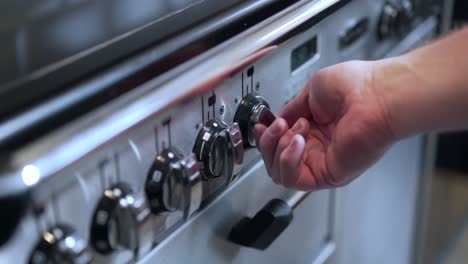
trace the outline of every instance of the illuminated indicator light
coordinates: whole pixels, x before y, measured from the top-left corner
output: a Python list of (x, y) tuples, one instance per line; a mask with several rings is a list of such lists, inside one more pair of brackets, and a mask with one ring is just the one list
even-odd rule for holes
[(52, 233), (48, 232), (45, 232), (43, 235), (44, 240), (45, 240), (50, 244), (54, 244), (56, 242), (56, 238), (55, 237)]
[(111, 199), (114, 199), (115, 197), (114, 193), (110, 190), (105, 190), (104, 193), (105, 196)]
[(68, 248), (74, 248), (76, 244), (77, 241), (76, 241), (74, 237), (69, 236), (69, 238), (68, 236), (65, 240), (65, 243)]
[(27, 165), (23, 168), (22, 173), (22, 179), (24, 183), (28, 186), (30, 186), (36, 184), (39, 180), (41, 175), (40, 174), (40, 169), (33, 165)]

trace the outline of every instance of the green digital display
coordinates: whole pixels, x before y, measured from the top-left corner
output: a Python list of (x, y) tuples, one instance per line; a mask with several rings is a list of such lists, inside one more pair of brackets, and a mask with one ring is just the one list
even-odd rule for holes
[(291, 71), (294, 71), (309, 60), (314, 57), (317, 53), (317, 38), (315, 35), (314, 37), (298, 47), (293, 50), (291, 54)]

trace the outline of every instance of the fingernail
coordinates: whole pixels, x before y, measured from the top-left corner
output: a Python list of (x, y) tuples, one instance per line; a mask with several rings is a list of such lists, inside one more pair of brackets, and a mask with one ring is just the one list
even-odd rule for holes
[(289, 142), (289, 146), (287, 147), (292, 148), (296, 148), (296, 147), (299, 142), (298, 135), (294, 136), (291, 140), (291, 142)]
[(300, 118), (293, 126), (291, 129), (292, 132), (298, 132), (302, 127), (302, 121)]
[(298, 140), (296, 136), (294, 136), (291, 140), (288, 147), (291, 148), (295, 148), (298, 142)]

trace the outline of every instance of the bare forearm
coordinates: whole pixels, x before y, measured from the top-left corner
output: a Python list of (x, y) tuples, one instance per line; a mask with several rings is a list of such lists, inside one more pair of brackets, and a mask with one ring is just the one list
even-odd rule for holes
[(374, 84), (377, 92), (381, 93), (388, 117), (390, 126), (397, 138), (403, 138), (418, 133), (439, 130), (455, 130), (468, 128), (468, 28), (449, 35), (440, 40), (402, 56), (377, 62)]

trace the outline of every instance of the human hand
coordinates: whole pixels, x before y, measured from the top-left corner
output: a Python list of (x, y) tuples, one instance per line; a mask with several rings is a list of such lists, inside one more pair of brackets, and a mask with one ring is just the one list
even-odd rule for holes
[(259, 124), (255, 126), (256, 141), (269, 174), (275, 183), (291, 188), (306, 190), (314, 190), (337, 187), (345, 185), (354, 179), (380, 158), (388, 148), (396, 139), (390, 127), (385, 103), (381, 94), (375, 86), (373, 72), (378, 62), (351, 61), (326, 68), (320, 71), (311, 78), (301, 92), (278, 113), (278, 117), (270, 127)]

